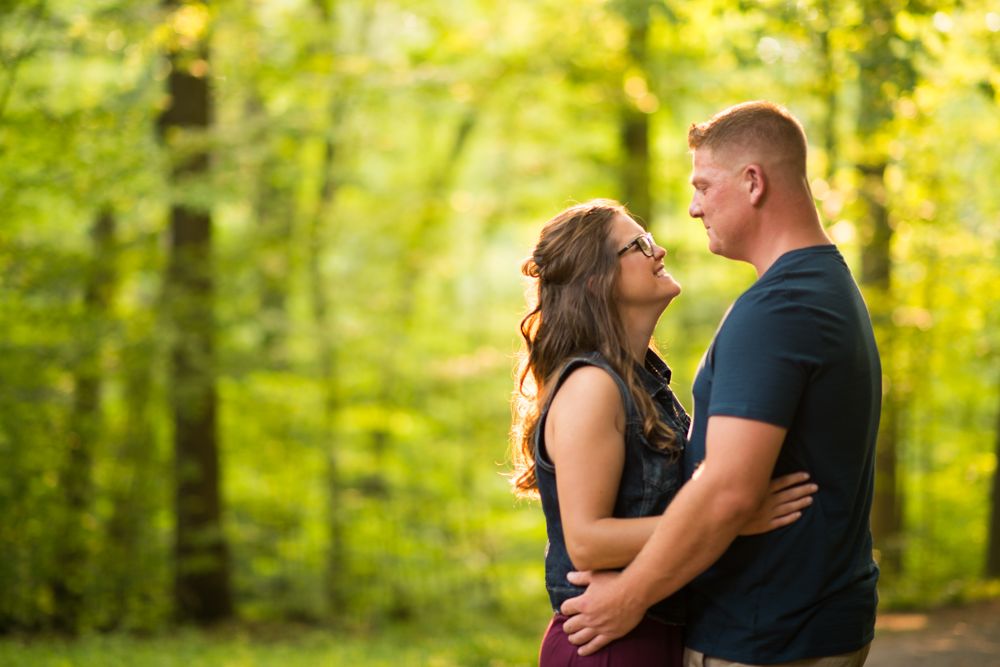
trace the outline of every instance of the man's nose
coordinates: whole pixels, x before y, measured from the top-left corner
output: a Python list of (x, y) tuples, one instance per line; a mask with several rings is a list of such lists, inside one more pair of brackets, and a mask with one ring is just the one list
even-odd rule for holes
[(690, 217), (695, 218), (701, 217), (701, 208), (699, 204), (694, 200), (692, 200), (688, 211)]

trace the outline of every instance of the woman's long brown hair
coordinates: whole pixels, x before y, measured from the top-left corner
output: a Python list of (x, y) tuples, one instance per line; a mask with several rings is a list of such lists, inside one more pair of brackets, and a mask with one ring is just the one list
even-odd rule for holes
[(566, 362), (574, 356), (594, 351), (600, 352), (629, 388), (643, 421), (643, 431), (649, 441), (659, 447), (673, 450), (674, 433), (660, 418), (651, 398), (637, 379), (625, 329), (616, 303), (616, 289), (619, 272), (618, 252), (610, 233), (612, 220), (618, 215), (630, 216), (625, 208), (613, 200), (596, 199), (567, 209), (546, 222), (532, 255), (524, 260), (521, 268), (528, 281), (526, 292), (528, 312), (521, 322), (522, 347), (518, 354), (518, 370), (513, 397), (512, 459), (514, 470), (510, 478), (514, 493), (521, 497), (538, 497), (535, 464), (534, 438), (541, 409), (549, 399), (550, 385)]

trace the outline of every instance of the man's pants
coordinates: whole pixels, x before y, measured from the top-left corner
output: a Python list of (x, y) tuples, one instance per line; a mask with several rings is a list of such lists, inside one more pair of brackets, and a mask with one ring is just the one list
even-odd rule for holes
[[(777, 664), (769, 667), (862, 667), (866, 661), (871, 645), (870, 643), (861, 649), (851, 653), (833, 656), (799, 660)], [(699, 652), (685, 647), (683, 667), (761, 667), (704, 655)]]

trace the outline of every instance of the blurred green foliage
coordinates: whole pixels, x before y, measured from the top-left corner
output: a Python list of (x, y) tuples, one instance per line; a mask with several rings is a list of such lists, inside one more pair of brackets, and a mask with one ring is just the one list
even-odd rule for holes
[[(177, 202), (211, 212), (224, 516), (238, 615), (251, 620), (302, 620), (364, 630), (427, 619), (444, 625), (501, 617), (540, 637), (548, 612), (542, 570), (545, 525), (538, 505), (513, 501), (504, 478), (512, 360), (523, 296), (519, 265), (543, 222), (569, 202), (622, 195), (629, 158), (617, 126), (622, 113), (642, 114), (649, 127), (650, 225), (685, 293), (667, 312), (657, 333), (685, 406), (697, 364), (728, 304), (754, 280), (753, 270), (709, 255), (701, 226), (688, 218), (686, 128), (732, 103), (761, 97), (786, 104), (807, 126), (814, 193), (825, 221), (856, 272), (870, 235), (859, 200), (860, 163), (875, 151), (888, 165), (876, 191), (893, 229), (891, 302), (878, 305), (894, 328), (890, 383), (901, 395), (899, 461), (903, 567), (881, 590), (890, 604), (920, 604), (997, 592), (982, 580), (998, 414), (1000, 178), (1000, 5), (991, 0), (930, 3), (895, 1), (888, 22), (865, 23), (862, 3), (837, 0), (601, 1), (224, 0), (171, 6), (137, 0), (38, 0), (0, 5), (0, 631), (48, 629), (57, 610), (53, 584), (64, 570), (59, 548), (68, 521), (84, 535), (85, 566), (70, 584), (84, 599), (84, 628), (139, 630), (160, 629), (172, 619), (173, 470), (163, 283), (169, 250), (168, 207)], [(209, 132), (173, 129), (160, 139), (156, 120), (169, 105), (167, 48), (179, 49), (178, 66), (210, 81), (214, 108)], [(64, 480), (77, 434), (81, 378), (98, 377), (101, 389), (86, 511), (68, 507)], [(875, 35), (885, 35), (894, 68), (878, 88), (888, 105), (873, 127), (862, 127), (860, 55)], [(171, 182), (171, 162), (206, 149), (211, 155), (211, 177)], [(87, 300), (86, 286), (99, 268), (110, 269), (113, 286), (102, 311)], [(99, 249), (91, 233), (102, 214), (114, 217), (113, 245)], [(647, 27), (642, 58), (628, 49), (636, 21)], [(183, 50), (203, 38), (209, 55)]]
[(0, 642), (0, 662), (8, 667), (204, 667), (350, 667), (354, 665), (369, 667), (527, 667), (538, 662), (538, 636), (504, 628), (480, 629), (444, 636), (439, 633), (428, 635), (397, 629), (382, 631), (379, 635), (333, 636), (328, 632), (286, 627), (277, 632), (262, 627), (208, 633), (184, 632), (151, 638), (138, 638), (120, 634), (107, 636), (93, 635), (71, 642), (57, 639), (29, 640), (8, 639)]

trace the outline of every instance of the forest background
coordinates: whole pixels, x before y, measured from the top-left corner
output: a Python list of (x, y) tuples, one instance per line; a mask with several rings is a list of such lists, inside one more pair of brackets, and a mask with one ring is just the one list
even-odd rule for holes
[(994, 508), (1000, 393), (998, 242), (1000, 238), (1000, 1), (771, 0), (270, 0), (163, 3), (115, 0), (0, 0), (0, 632), (160, 631), (178, 622), (305, 622), (357, 635), (402, 625), (465, 629), (499, 624), (536, 643), (549, 613), (543, 582), (544, 521), (538, 503), (514, 501), (504, 477), (516, 328), (524, 303), (520, 265), (545, 220), (567, 204), (601, 196), (620, 199), (655, 233), (684, 292), (665, 314), (656, 335), (686, 407), (696, 366), (726, 308), (756, 278), (752, 269), (710, 255), (701, 224), (690, 219), (686, 129), (734, 102), (764, 98), (785, 104), (804, 123), (810, 140), (810, 177), (818, 209), (863, 289), (876, 327), (885, 371), (873, 525), (884, 606), (927, 605), (1000, 594), (1000, 514)]

